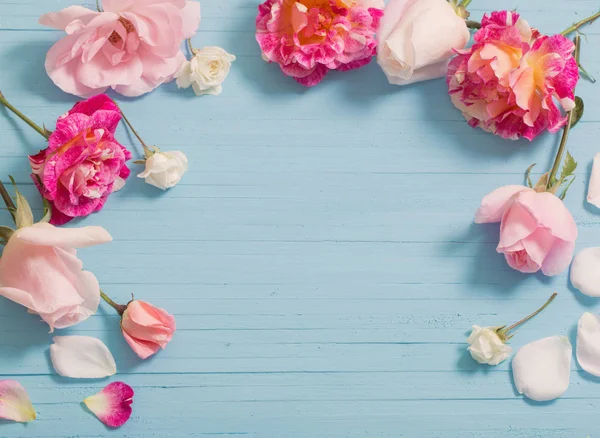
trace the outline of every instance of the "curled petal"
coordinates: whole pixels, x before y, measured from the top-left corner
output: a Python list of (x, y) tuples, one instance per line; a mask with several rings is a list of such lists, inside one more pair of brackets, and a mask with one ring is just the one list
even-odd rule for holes
[(567, 337), (563, 336), (553, 336), (532, 342), (522, 347), (513, 358), (512, 367), (514, 382), (518, 392), (535, 401), (548, 401), (560, 397), (569, 387), (572, 347)]
[(600, 247), (585, 248), (576, 255), (571, 266), (570, 278), (572, 285), (586, 295), (594, 297), (600, 297)]
[(26, 423), (36, 419), (36, 414), (28, 394), (21, 384), (13, 380), (0, 380), (0, 419), (12, 420), (18, 422)]
[(117, 372), (115, 361), (112, 355), (104, 343), (98, 339), (85, 336), (58, 336), (53, 338), (54, 344), (50, 347), (51, 359), (56, 372), (61, 376), (73, 378), (101, 378), (113, 375)]
[(600, 376), (600, 316), (586, 312), (581, 317), (578, 324), (577, 341), (576, 353), (579, 364), (587, 372), (596, 376)]
[(134, 391), (130, 386), (122, 382), (113, 382), (105, 387), (102, 391), (92, 396), (85, 398), (84, 403), (88, 409), (94, 413), (101, 422), (110, 427), (116, 428), (121, 426), (127, 422), (131, 415), (132, 411), (131, 405), (133, 402)]
[(587, 201), (588, 202), (600, 208), (600, 152), (594, 157), (592, 171), (590, 179), (588, 188)]
[(475, 223), (487, 223), (500, 222), (510, 200), (517, 194), (523, 191), (533, 190), (527, 187), (518, 185), (509, 185), (498, 188), (484, 197), (479, 208), (476, 213), (475, 218)]

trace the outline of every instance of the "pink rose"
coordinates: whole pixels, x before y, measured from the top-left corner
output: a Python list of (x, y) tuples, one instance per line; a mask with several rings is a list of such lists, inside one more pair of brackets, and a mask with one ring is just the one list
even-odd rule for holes
[(482, 203), (475, 216), (475, 223), (491, 223), (500, 222), (500, 236), (497, 252), (504, 254), (509, 266), (524, 273), (534, 273), (541, 269), (546, 276), (557, 275), (566, 269), (571, 261), (578, 232), (576, 224), (572, 216), (561, 200), (553, 194), (548, 192), (539, 193), (528, 187), (517, 185), (509, 185), (497, 189), (483, 198)]
[(470, 49), (458, 51), (458, 56), (450, 62), (447, 77), (449, 91), (453, 104), (460, 109), (471, 127), (478, 127), (507, 139), (516, 139), (523, 137), (532, 140), (544, 131), (557, 132), (566, 124), (567, 118), (557, 104), (566, 112), (574, 108), (574, 90), (579, 78), (578, 66), (573, 56), (574, 44), (562, 35), (546, 36), (533, 29), (516, 12), (493, 12), (490, 16), (484, 15), (481, 28), (474, 36), (475, 42)]
[(125, 162), (132, 156), (113, 136), (121, 117), (120, 109), (107, 95), (98, 95), (75, 105), (70, 111), (59, 118), (56, 124), (56, 129), (49, 137), (48, 148), (35, 155), (29, 157), (32, 170), (32, 178), (42, 194), (52, 205), (51, 224), (58, 225), (66, 223), (76, 217), (86, 216), (102, 209), (109, 195), (123, 187), (130, 172)]
[(322, 80), (329, 70), (347, 71), (361, 67), (369, 63), (376, 52), (377, 43), (375, 36), (383, 12), (384, 0), (267, 0), (259, 6), (259, 11), (256, 21), (256, 38), (259, 44), (265, 61), (278, 63), (283, 73), (305, 86), (314, 86)]
[(176, 328), (174, 317), (162, 309), (155, 307), (148, 303), (136, 300), (129, 303), (122, 316), (121, 325), (123, 334), (127, 342), (140, 358), (145, 359), (158, 352), (160, 348), (164, 349), (171, 340)]
[(183, 0), (102, 0), (104, 12), (99, 12), (79, 6), (71, 6), (59, 12), (46, 14), (39, 19), (40, 24), (64, 31), (68, 34), (48, 51), (45, 65), (48, 74), (55, 84), (65, 92), (84, 97), (104, 92), (109, 88), (126, 96), (138, 96), (149, 92), (163, 83), (171, 81), (186, 58), (180, 48), (184, 39), (194, 36), (200, 21), (200, 3)]
[(30, 312), (38, 314), (49, 325), (51, 330), (68, 327), (83, 321), (96, 312), (100, 298), (100, 289), (97, 279), (92, 273), (82, 270), (82, 262), (77, 258), (75, 248), (87, 247), (111, 241), (111, 236), (102, 227), (88, 227), (76, 229), (60, 229), (46, 223), (39, 223), (19, 229), (12, 236), (5, 247), (0, 260), (0, 295), (28, 308)]

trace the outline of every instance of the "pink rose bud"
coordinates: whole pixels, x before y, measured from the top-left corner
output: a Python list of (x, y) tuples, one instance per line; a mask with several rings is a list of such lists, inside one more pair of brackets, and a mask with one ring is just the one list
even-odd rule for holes
[(539, 193), (528, 187), (517, 185), (510, 185), (497, 189), (483, 198), (482, 203), (475, 216), (475, 223), (491, 223), (500, 222), (500, 236), (497, 252), (504, 255), (509, 266), (524, 273), (533, 273), (541, 270), (547, 276), (557, 275), (566, 269), (571, 261), (578, 232), (576, 224), (571, 214), (560, 199), (552, 193), (546, 192)]
[(140, 358), (145, 359), (159, 351), (159, 349), (164, 349), (171, 340), (176, 329), (176, 325), (174, 317), (164, 310), (143, 301), (136, 300), (129, 303), (122, 316), (121, 325), (123, 334), (127, 342)]

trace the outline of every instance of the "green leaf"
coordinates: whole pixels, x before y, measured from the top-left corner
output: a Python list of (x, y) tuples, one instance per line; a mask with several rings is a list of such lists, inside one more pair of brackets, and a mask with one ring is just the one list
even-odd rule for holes
[(559, 176), (559, 181), (563, 181), (569, 176), (571, 176), (576, 169), (577, 167), (577, 163), (573, 158), (569, 151), (568, 152), (567, 150), (565, 159), (563, 165), (560, 177)]
[(584, 104), (583, 99), (576, 95), (575, 100), (575, 108), (571, 111), (575, 112), (571, 123), (571, 128), (572, 128), (579, 122), (583, 115), (584, 111)]
[(16, 207), (15, 219), (16, 225), (18, 229), (30, 226), (34, 224), (34, 219), (32, 211), (29, 204), (24, 196), (17, 190), (16, 193)]
[(531, 188), (533, 187), (533, 184), (530, 175), (532, 170), (536, 165), (536, 163), (533, 163), (533, 164), (529, 166), (525, 173), (527, 185)]

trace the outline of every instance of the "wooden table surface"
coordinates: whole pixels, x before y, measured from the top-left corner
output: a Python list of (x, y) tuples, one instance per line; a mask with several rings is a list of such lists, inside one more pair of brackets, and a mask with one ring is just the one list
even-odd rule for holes
[[(467, 354), (465, 340), (472, 324), (497, 325), (512, 323), (538, 307), (556, 290), (560, 296), (544, 313), (518, 331), (513, 348), (549, 335), (568, 335), (574, 345), (577, 320), (583, 312), (599, 310), (598, 301), (584, 297), (569, 285), (567, 272), (552, 279), (513, 272), (495, 251), (499, 227), (472, 225), (473, 215), (482, 196), (500, 185), (522, 183), (525, 169), (536, 161), (538, 174), (550, 166), (560, 138), (548, 134), (532, 142), (508, 142), (469, 127), (450, 102), (443, 79), (403, 88), (389, 85), (375, 62), (355, 72), (330, 74), (317, 88), (305, 89), (262, 60), (253, 33), (258, 0), (203, 0), (203, 18), (194, 45), (220, 45), (238, 57), (221, 96), (199, 98), (171, 83), (138, 100), (115, 96), (146, 141), (167, 150), (180, 149), (188, 155), (191, 169), (178, 187), (164, 194), (132, 176), (124, 190), (112, 196), (103, 211), (71, 225), (102, 225), (114, 236), (113, 243), (81, 251), (86, 268), (96, 273), (105, 291), (121, 302), (132, 295), (168, 309), (177, 318), (178, 330), (170, 346), (152, 359), (140, 362), (120, 336), (117, 316), (104, 304), (96, 315), (74, 328), (56, 332), (100, 337), (114, 354), (120, 374), (104, 381), (76, 381), (56, 376), (47, 354), (52, 337), (47, 326), (15, 304), (0, 299), (0, 378), (17, 379), (29, 390), (39, 418), (28, 425), (0, 422), (1, 437), (250, 437), (579, 438), (600, 436), (600, 380), (582, 372), (573, 360), (570, 388), (562, 398), (550, 403), (533, 403), (518, 395), (511, 380), (510, 360), (494, 368), (478, 366)], [(0, 0), (0, 90), (26, 113), (49, 126), (76, 101), (52, 85), (43, 68), (46, 51), (62, 34), (37, 25), (39, 15), (71, 5), (70, 0)], [(578, 249), (600, 244), (600, 212), (584, 203), (592, 158), (600, 149), (600, 85), (581, 80), (577, 93), (585, 98), (586, 115), (571, 135), (569, 149), (580, 164), (566, 203), (579, 225)], [(40, 213), (40, 204), (28, 175), (27, 155), (45, 147), (38, 135), (5, 111), (0, 109), (0, 177), (12, 174)], [(510, 0), (501, 6), (519, 11), (534, 26), (554, 34), (598, 9), (598, 0)], [(117, 432), (107, 429), (81, 406), (81, 400), (113, 380), (123, 380), (136, 390), (132, 419)], [(600, 25), (586, 28), (581, 61), (591, 74), (600, 77)], [(475, 19), (499, 6), (494, 0), (474, 0), (471, 9)], [(123, 143), (140, 155), (139, 145), (120, 126), (118, 134)], [(3, 211), (0, 224), (9, 224), (9, 216)]]

